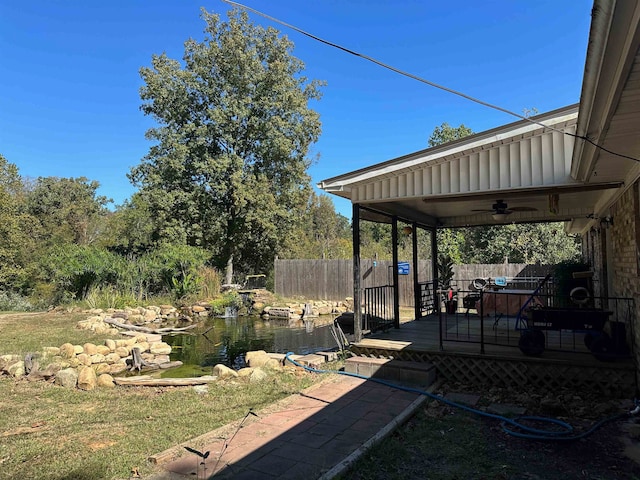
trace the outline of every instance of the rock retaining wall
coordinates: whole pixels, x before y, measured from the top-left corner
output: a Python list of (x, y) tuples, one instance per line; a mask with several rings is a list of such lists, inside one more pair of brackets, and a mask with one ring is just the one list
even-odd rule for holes
[[(171, 346), (161, 341), (150, 341), (147, 335), (139, 334), (132, 338), (115, 340), (107, 339), (102, 346), (89, 343), (77, 346), (67, 342), (59, 347), (44, 347), (41, 353), (27, 355), (24, 359), (17, 355), (0, 355), (0, 372), (16, 378), (25, 377), (30, 380), (53, 380), (57, 384), (65, 387), (92, 390), (98, 386), (107, 387), (114, 387), (113, 375), (120, 374), (133, 367), (132, 349), (138, 349), (145, 367), (151, 369), (177, 365), (170, 361)], [(40, 369), (40, 365), (46, 365), (45, 369)]]

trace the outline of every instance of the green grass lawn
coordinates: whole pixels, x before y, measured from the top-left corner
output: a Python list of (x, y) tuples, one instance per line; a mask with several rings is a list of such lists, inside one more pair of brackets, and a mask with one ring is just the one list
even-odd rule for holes
[[(0, 479), (36, 478), (46, 480), (81, 479), (128, 479), (132, 467), (138, 467), (143, 476), (153, 471), (153, 466), (146, 462), (149, 456), (242, 418), (250, 409), (259, 410), (291, 394), (299, 392), (323, 377), (297, 373), (279, 373), (259, 384), (248, 384), (237, 382), (222, 382), (210, 385), (208, 393), (199, 394), (189, 387), (120, 387), (90, 391), (70, 390), (44, 382), (31, 382), (0, 376)], [(39, 350), (43, 346), (58, 346), (66, 342), (81, 344), (88, 341), (99, 343), (105, 339), (74, 327), (85, 315), (35, 314), (2, 314), (0, 318), (0, 353), (20, 353)]]

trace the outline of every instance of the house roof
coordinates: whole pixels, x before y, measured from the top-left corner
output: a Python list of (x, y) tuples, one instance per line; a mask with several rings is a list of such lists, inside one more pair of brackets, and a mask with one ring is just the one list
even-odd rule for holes
[(586, 136), (598, 145), (636, 158), (640, 157), (640, 51), (640, 2), (615, 2), (595, 0), (580, 104), (566, 107), (531, 118), (534, 122), (523, 120), (321, 181), (318, 185), (321, 189), (348, 199), (366, 208), (362, 218), (379, 221), (388, 221), (387, 215), (432, 226), (450, 227), (496, 223), (491, 214), (492, 206), (499, 200), (506, 202), (511, 213), (506, 217), (509, 222), (566, 221), (568, 231), (580, 232), (589, 228), (593, 218), (603, 215), (616, 198), (640, 175), (640, 163), (611, 154), (575, 136)]

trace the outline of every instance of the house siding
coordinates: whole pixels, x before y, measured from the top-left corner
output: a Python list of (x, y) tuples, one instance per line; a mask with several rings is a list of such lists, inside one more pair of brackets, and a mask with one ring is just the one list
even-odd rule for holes
[[(633, 335), (633, 343), (637, 364), (640, 364), (640, 326), (637, 321), (640, 316), (640, 271), (638, 265), (639, 260), (640, 206), (640, 185), (637, 181), (632, 188), (628, 189), (610, 209), (614, 224), (608, 227), (608, 234), (611, 244), (609, 251), (609, 259), (604, 247), (607, 236), (607, 229), (602, 225), (593, 228), (583, 235), (583, 254), (586, 260), (594, 267), (594, 294), (603, 296), (633, 298), (635, 305), (635, 310), (632, 321), (633, 325), (633, 332), (627, 332), (627, 336)], [(607, 282), (607, 263), (612, 274), (611, 282)], [(639, 384), (640, 377), (637, 372)], [(611, 290), (607, 292), (609, 285)]]

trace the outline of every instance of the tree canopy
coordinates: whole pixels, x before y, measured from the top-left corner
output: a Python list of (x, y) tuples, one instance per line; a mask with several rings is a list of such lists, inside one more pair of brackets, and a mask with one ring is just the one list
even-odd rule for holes
[(307, 169), (311, 165), (307, 155), (309, 147), (320, 135), (320, 116), (308, 107), (309, 100), (319, 99), (321, 82), (308, 80), (302, 74), (304, 64), (292, 55), (293, 44), (274, 29), (251, 24), (245, 12), (232, 9), (226, 22), (217, 15), (201, 10), (205, 25), (205, 38), (201, 42), (191, 39), (185, 42), (182, 62), (170, 58), (165, 54), (152, 56), (151, 66), (140, 69), (144, 85), (141, 89), (142, 111), (155, 119), (158, 125), (147, 132), (147, 137), (155, 143), (140, 165), (132, 169), (129, 178), (141, 189), (136, 195), (142, 197), (154, 219), (153, 239), (206, 247), (212, 251), (217, 266), (227, 266), (227, 279), (230, 283), (234, 264), (245, 272), (268, 269), (285, 238), (291, 224), (300, 221), (299, 208), (308, 199), (310, 184)]

